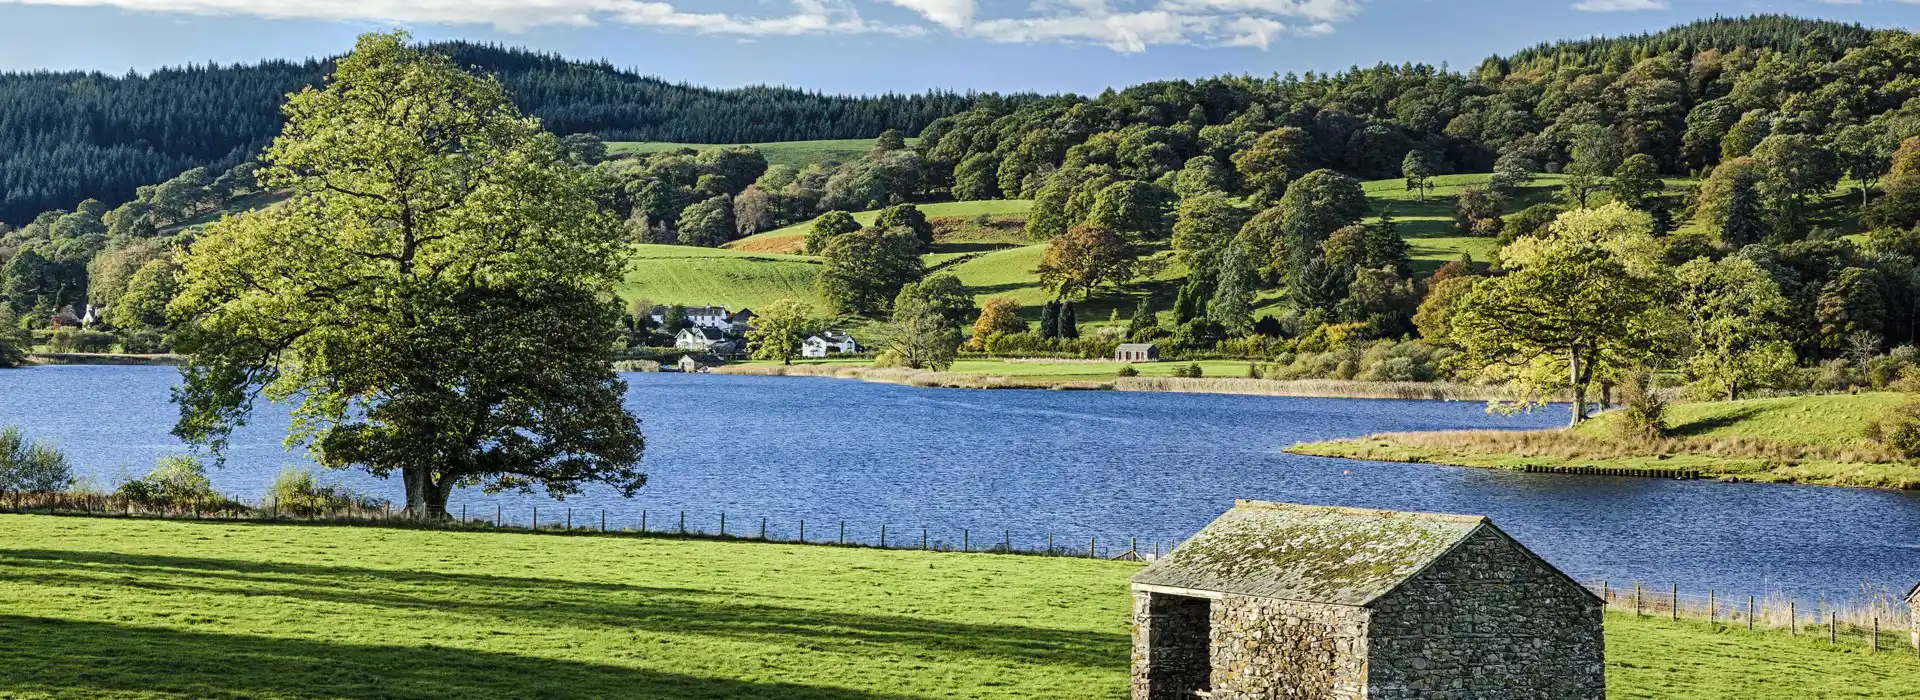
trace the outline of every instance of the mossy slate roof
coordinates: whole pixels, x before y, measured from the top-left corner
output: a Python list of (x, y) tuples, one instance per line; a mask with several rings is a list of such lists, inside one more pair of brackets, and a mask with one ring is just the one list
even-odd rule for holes
[(1492, 527), (1484, 516), (1446, 515), (1289, 504), (1241, 500), (1235, 507), (1131, 579), (1138, 584), (1338, 605), (1365, 606), (1427, 568), (1483, 526)]

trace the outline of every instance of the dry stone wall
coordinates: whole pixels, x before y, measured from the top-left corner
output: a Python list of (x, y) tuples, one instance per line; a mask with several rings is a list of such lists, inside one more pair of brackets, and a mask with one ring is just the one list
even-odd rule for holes
[(1195, 690), (1207, 688), (1208, 679), (1208, 651), (1209, 601), (1205, 599), (1135, 591), (1134, 596), (1133, 649), (1132, 656), (1132, 700), (1196, 700)]
[(1365, 644), (1368, 625), (1367, 612), (1361, 608), (1229, 595), (1212, 604), (1212, 683), (1214, 700), (1265, 700), (1306, 699), (1359, 700), (1365, 697), (1368, 654)]
[(1368, 697), (1377, 700), (1421, 699), (1426, 700), (1603, 700), (1605, 696), (1602, 603), (1536, 561), (1503, 536), (1484, 528), (1428, 569), (1373, 604)]

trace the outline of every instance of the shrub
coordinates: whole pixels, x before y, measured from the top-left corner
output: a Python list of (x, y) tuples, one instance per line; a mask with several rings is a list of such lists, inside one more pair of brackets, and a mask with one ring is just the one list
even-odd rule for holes
[(1131, 365), (1124, 365), (1117, 371), (1117, 376), (1122, 377), (1135, 377), (1140, 375), (1139, 371)]
[(1616, 436), (1624, 440), (1639, 442), (1651, 442), (1665, 437), (1667, 433), (1665, 418), (1666, 402), (1650, 387), (1647, 375), (1637, 375), (1620, 386), (1623, 407), (1620, 412), (1620, 418), (1614, 425)]
[(383, 508), (386, 502), (341, 487), (323, 484), (310, 469), (289, 468), (279, 473), (268, 489), (263, 500), (280, 514), (299, 516), (314, 516), (336, 511), (356, 509), (367, 510)]
[(230, 501), (214, 491), (201, 462), (194, 456), (175, 455), (161, 458), (154, 469), (142, 478), (124, 482), (115, 494), (143, 507), (181, 508), (186, 507), (207, 508), (230, 505)]
[(28, 443), (19, 427), (10, 426), (0, 430), (0, 492), (55, 492), (67, 489), (74, 482), (71, 467), (63, 452), (48, 443)]
[(128, 333), (122, 338), (121, 344), (123, 351), (130, 354), (159, 354), (169, 352), (171, 348), (171, 338), (162, 333), (149, 330), (141, 330)]
[(1202, 367), (1197, 363), (1192, 363), (1185, 367), (1176, 367), (1173, 373), (1176, 378), (1201, 378), (1204, 374)]
[(102, 353), (109, 352), (117, 341), (112, 334), (69, 327), (54, 329), (48, 337), (47, 346), (52, 353)]

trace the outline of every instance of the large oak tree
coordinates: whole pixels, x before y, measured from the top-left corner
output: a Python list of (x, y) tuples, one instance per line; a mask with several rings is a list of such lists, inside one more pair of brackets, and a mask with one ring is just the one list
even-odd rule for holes
[(610, 369), (608, 350), (618, 335), (610, 292), (627, 259), (616, 223), (598, 201), (599, 186), (589, 171), (573, 165), (557, 140), (517, 111), (498, 82), (461, 71), (447, 57), (410, 48), (405, 33), (364, 35), (323, 86), (293, 94), (285, 108), (287, 125), (263, 157), (262, 184), (291, 195), (279, 206), (226, 218), (210, 227), (188, 257), (171, 313), (183, 327), (179, 347), (190, 356), (174, 398), (182, 413), (174, 432), (188, 441), (222, 450), (233, 428), (246, 422), (257, 396), (296, 404), (290, 444), (305, 444), (322, 465), (403, 477), (408, 511), (418, 517), (443, 516), (450, 491), (459, 486), (573, 495), (587, 482), (602, 482), (629, 496), (646, 483), (638, 467), (644, 444), (636, 418), (622, 407), (625, 386)]

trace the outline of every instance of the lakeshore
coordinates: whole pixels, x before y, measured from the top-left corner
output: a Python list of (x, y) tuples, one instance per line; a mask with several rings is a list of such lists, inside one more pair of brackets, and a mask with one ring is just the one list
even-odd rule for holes
[[(928, 388), (1127, 391), (1220, 394), (1286, 397), (1464, 401), (1490, 401), (1504, 396), (1500, 387), (1441, 382), (1380, 382), (1345, 380), (1275, 380), (1248, 378), (1247, 361), (1216, 360), (1133, 364), (1098, 361), (1060, 360), (960, 360), (946, 372), (880, 367), (843, 361), (799, 362), (789, 365), (765, 362), (742, 363), (713, 368), (713, 374), (784, 377), (817, 377), (887, 383)], [(1200, 366), (1202, 377), (1175, 377), (1176, 369)], [(1119, 376), (1121, 367), (1133, 367), (1139, 376)]]
[(1669, 437), (1654, 441), (1621, 440), (1611, 435), (1617, 415), (1603, 414), (1578, 428), (1529, 431), (1451, 431), (1373, 434), (1365, 437), (1301, 443), (1286, 449), (1291, 454), (1381, 462), (1413, 463), (1502, 470), (1569, 473), (1596, 471), (1616, 474), (1667, 477), (1678, 471), (1720, 481), (1801, 484), (1907, 490), (1920, 489), (1920, 463), (1894, 455), (1863, 437), (1868, 425), (1905, 398), (1899, 393), (1874, 393), (1854, 395), (1824, 395), (1676, 405), (1669, 409)]

